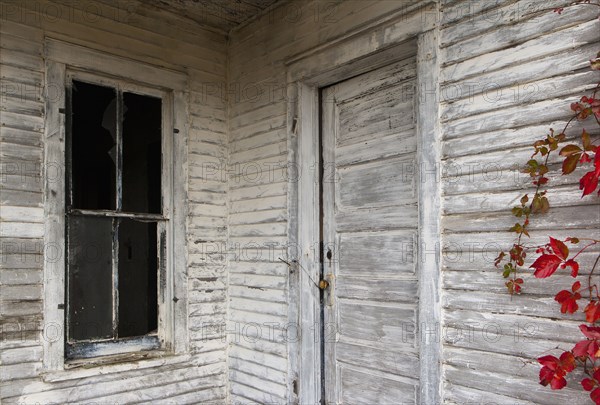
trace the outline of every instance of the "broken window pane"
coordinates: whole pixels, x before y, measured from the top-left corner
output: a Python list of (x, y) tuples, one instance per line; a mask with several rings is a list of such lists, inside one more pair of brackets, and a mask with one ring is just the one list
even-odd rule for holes
[(118, 337), (141, 336), (157, 329), (157, 275), (158, 271), (157, 248), (157, 223), (139, 222), (127, 219), (119, 220), (118, 234), (119, 246), (118, 284), (119, 298), (119, 306)]
[(122, 210), (128, 212), (151, 213), (161, 213), (161, 158), (162, 106), (161, 99), (132, 93), (123, 93), (123, 100), (123, 168), (122, 177), (123, 191)]
[(73, 208), (84, 209), (115, 209), (116, 177), (116, 158), (117, 154), (116, 137), (116, 123), (117, 99), (115, 89), (73, 80), (72, 88), (72, 105), (71, 161)]
[(113, 336), (112, 324), (113, 314), (113, 276), (112, 272), (113, 220), (109, 218), (70, 216), (67, 220), (68, 255), (69, 277), (68, 283), (69, 321), (69, 334), (70, 340), (82, 340), (100, 338), (109, 338)]
[[(67, 211), (68, 280), (67, 293), (67, 324), (69, 339), (65, 352), (68, 357), (90, 357), (108, 343), (123, 339), (158, 334), (158, 271), (159, 263), (157, 243), (158, 223), (142, 219), (144, 213), (162, 214), (162, 98), (123, 92), (119, 89), (73, 80), (69, 93), (67, 160), (69, 164), (68, 205), (73, 208), (94, 211), (113, 211), (100, 213)], [(135, 218), (124, 218), (119, 211), (135, 213)]]

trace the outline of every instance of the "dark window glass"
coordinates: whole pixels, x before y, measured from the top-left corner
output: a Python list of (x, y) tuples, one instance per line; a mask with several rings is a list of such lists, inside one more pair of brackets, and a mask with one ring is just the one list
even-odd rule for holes
[(162, 106), (161, 99), (132, 93), (123, 93), (123, 170), (122, 175), (123, 191), (122, 210), (128, 212), (151, 213), (161, 213), (161, 148)]
[[(67, 141), (67, 161), (70, 167), (67, 200), (71, 208), (98, 212), (67, 211), (67, 236), (68, 258), (67, 318), (69, 342), (66, 346), (66, 356), (93, 357), (94, 347), (123, 338), (138, 337), (156, 333), (158, 326), (158, 288), (159, 252), (157, 246), (158, 224), (150, 214), (162, 214), (162, 99), (124, 92), (117, 89), (73, 80), (70, 90)], [(135, 218), (126, 218), (121, 211), (132, 213)], [(87, 340), (105, 340), (90, 344)], [(165, 253), (161, 247), (161, 264)]]
[(119, 287), (119, 308), (118, 337), (127, 337), (144, 335), (157, 329), (157, 275), (158, 271), (157, 248), (157, 224), (124, 219), (119, 221), (118, 233), (119, 247), (118, 283)]
[(102, 218), (70, 216), (67, 223), (69, 277), (68, 282), (69, 304), (69, 334), (70, 340), (81, 340), (103, 338), (108, 338), (113, 336), (112, 324), (113, 294), (112, 254), (113, 250), (113, 220), (109, 218)]
[(71, 159), (73, 208), (82, 209), (100, 209), (115, 210), (117, 144), (116, 139), (116, 122), (117, 100), (115, 89), (77, 81), (73, 81), (72, 88), (72, 110)]

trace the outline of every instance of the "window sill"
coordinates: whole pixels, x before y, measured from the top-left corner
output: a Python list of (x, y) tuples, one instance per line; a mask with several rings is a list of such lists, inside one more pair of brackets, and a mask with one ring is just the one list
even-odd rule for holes
[(162, 351), (152, 351), (150, 352), (138, 352), (84, 359), (79, 359), (65, 362), (64, 370), (48, 372), (42, 375), (43, 381), (48, 382), (55, 382), (64, 381), (134, 370), (152, 368), (186, 362), (191, 359), (191, 355), (187, 354), (175, 355), (170, 352)]

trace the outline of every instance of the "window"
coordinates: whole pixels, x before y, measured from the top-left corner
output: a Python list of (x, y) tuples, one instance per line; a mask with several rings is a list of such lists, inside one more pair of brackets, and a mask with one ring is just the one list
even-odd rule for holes
[(106, 364), (167, 354), (180, 355), (188, 352), (187, 214), (187, 196), (188, 78), (185, 72), (173, 70), (51, 38), (45, 38), (44, 192), (45, 233), (44, 266), (44, 293), (43, 368), (50, 379), (70, 379), (78, 373), (68, 369)]
[(74, 74), (67, 77), (66, 96), (66, 194), (65, 198), (66, 294), (66, 358), (73, 359), (118, 353), (129, 347), (133, 350), (148, 350), (161, 348), (159, 290), (166, 288), (160, 275), (165, 273), (166, 257), (165, 244), (169, 222), (167, 206), (163, 197), (163, 96), (161, 92), (81, 74)]

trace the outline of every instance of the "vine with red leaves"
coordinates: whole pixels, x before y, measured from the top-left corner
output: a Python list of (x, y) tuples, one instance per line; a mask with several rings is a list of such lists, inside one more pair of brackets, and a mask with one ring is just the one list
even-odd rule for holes
[[(600, 145), (594, 143), (589, 132), (583, 129), (578, 142), (559, 147), (567, 141), (567, 132), (576, 121), (585, 125), (589, 122), (594, 126), (600, 127), (600, 82), (590, 96), (584, 96), (577, 102), (571, 104), (572, 116), (560, 133), (551, 129), (545, 138), (533, 143), (534, 152), (523, 170), (531, 176), (535, 190), (532, 197), (526, 194), (520, 200), (520, 204), (511, 210), (519, 220), (509, 231), (516, 233), (516, 240), (508, 253), (500, 252), (495, 262), (496, 268), (503, 264), (503, 277), (507, 279), (505, 284), (511, 296), (523, 292), (524, 279), (519, 275), (523, 269), (528, 252), (534, 249), (538, 256), (529, 268), (534, 270), (533, 275), (537, 278), (548, 278), (560, 270), (566, 270), (575, 280), (570, 289), (559, 291), (555, 296), (562, 314), (573, 314), (580, 310), (580, 301), (586, 304), (582, 310), (588, 323), (578, 326), (584, 337), (571, 350), (565, 351), (558, 357), (546, 355), (537, 359), (541, 366), (539, 377), (541, 384), (555, 390), (564, 388), (567, 384), (566, 376), (578, 368), (582, 369), (585, 376), (580, 382), (584, 390), (589, 392), (595, 404), (600, 405), (600, 294), (595, 273), (600, 261), (599, 253), (586, 277), (579, 277), (580, 256), (583, 252), (600, 243), (598, 239), (582, 237), (569, 237), (563, 240), (551, 237), (545, 246), (529, 247), (524, 240), (530, 236), (529, 231), (532, 219), (549, 211), (548, 187), (549, 159), (557, 153), (562, 159), (562, 175), (571, 175), (578, 167), (588, 171), (579, 180), (579, 187), (582, 192), (582, 198), (597, 198), (594, 194), (599, 185), (600, 173)], [(595, 59), (590, 61), (592, 70), (600, 71), (600, 52)], [(570, 5), (586, 4), (600, 6), (587, 0)], [(553, 11), (561, 15), (564, 7)], [(585, 286), (582, 290), (582, 280)]]

